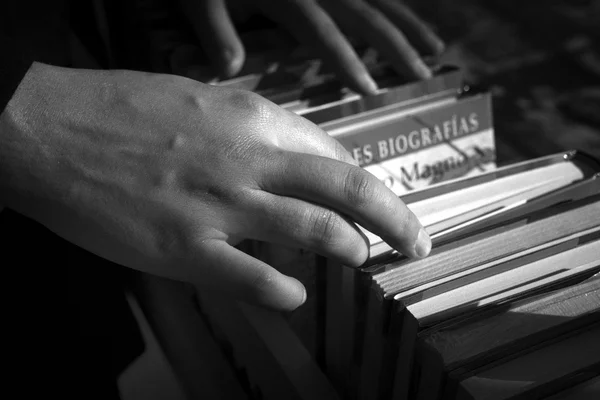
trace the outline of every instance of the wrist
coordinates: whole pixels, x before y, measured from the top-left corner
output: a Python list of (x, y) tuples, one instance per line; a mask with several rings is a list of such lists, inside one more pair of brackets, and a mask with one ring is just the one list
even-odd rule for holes
[(65, 124), (65, 109), (72, 84), (68, 76), (73, 70), (38, 63), (34, 63), (29, 69), (0, 117), (0, 204), (31, 216), (35, 208), (42, 207), (45, 201), (56, 200), (56, 196), (65, 189), (64, 182), (57, 178), (60, 174), (61, 155), (65, 153), (64, 142), (61, 138), (60, 126)]

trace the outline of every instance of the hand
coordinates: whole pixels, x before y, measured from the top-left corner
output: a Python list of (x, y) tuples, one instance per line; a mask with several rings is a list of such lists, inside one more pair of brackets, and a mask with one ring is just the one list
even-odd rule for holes
[[(408, 8), (399, 1), (390, 0), (253, 0), (254, 4), (266, 15), (289, 30), (301, 42), (317, 48), (322, 58), (333, 66), (343, 80), (351, 89), (364, 94), (373, 94), (378, 87), (337, 25), (347, 32), (357, 35), (389, 61), (402, 76), (414, 79), (423, 79), (431, 76), (431, 72), (419, 55), (438, 55), (444, 50), (443, 42)], [(180, 0), (185, 14), (191, 21), (199, 40), (215, 66), (226, 78), (235, 75), (242, 67), (245, 56), (244, 49), (227, 11), (225, 0)]]
[(417, 239), (422, 225), (400, 200), (372, 175), (357, 167), (343, 147), (311, 123), (272, 104), (256, 94), (208, 86), (186, 78), (127, 71), (71, 70), (37, 63), (32, 66), (1, 117), (0, 202), (40, 222), (60, 236), (100, 256), (125, 266), (167, 277), (213, 287), (250, 302), (285, 310), (297, 308), (306, 298), (302, 283), (232, 247), (244, 238), (303, 247), (355, 267), (366, 261), (368, 245), (352, 220), (380, 235), (395, 248), (410, 256), (427, 255), (431, 244), (426, 234)]

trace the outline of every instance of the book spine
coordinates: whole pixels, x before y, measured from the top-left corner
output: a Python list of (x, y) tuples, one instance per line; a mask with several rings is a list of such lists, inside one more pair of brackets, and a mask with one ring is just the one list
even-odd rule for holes
[(366, 318), (365, 331), (365, 337), (363, 343), (363, 353), (362, 362), (359, 366), (361, 372), (359, 384), (359, 398), (366, 400), (376, 400), (379, 392), (379, 379), (382, 373), (382, 366), (388, 338), (386, 334), (388, 330), (389, 321), (392, 305), (392, 301), (388, 299), (383, 299), (376, 293), (375, 289), (371, 289), (368, 304), (369, 304)]
[(277, 245), (256, 241), (248, 241), (246, 250), (254, 257), (272, 266), (282, 273), (295, 278), (304, 283), (307, 291), (307, 298), (303, 306), (287, 317), (288, 323), (296, 333), (314, 359), (319, 359), (318, 349), (320, 339), (318, 322), (320, 310), (324, 302), (318, 292), (319, 276), (320, 267), (318, 269), (319, 258), (313, 253), (292, 247)]
[[(409, 310), (404, 310), (403, 317), (402, 326), (400, 335), (394, 334), (392, 329), (391, 336), (396, 344), (398, 342), (398, 351), (394, 352), (396, 361), (393, 380), (388, 380), (387, 385), (392, 384), (393, 388), (392, 393), (392, 398), (400, 400), (408, 400), (410, 395), (411, 382), (413, 369), (414, 353), (415, 344), (417, 339), (417, 335), (419, 331), (419, 323)], [(389, 395), (386, 389), (384, 398), (388, 398)]]
[(461, 88), (462, 82), (462, 73), (456, 68), (447, 67), (439, 74), (428, 80), (407, 83), (376, 95), (361, 98), (357, 100), (348, 102), (307, 113), (302, 116), (315, 123), (319, 124), (386, 106), (391, 104), (408, 102), (418, 98), (450, 90), (455, 90), (457, 94)]

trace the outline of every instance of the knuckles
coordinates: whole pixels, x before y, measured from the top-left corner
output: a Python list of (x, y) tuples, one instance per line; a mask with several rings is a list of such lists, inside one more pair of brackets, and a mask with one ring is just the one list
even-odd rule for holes
[(244, 116), (247, 124), (252, 125), (258, 124), (260, 128), (264, 128), (268, 122), (272, 120), (274, 116), (275, 107), (269, 102), (258, 94), (249, 91), (233, 89), (235, 90), (228, 90), (225, 101), (228, 107), (234, 112)]
[(319, 242), (326, 247), (333, 245), (340, 236), (341, 224), (341, 218), (334, 213), (328, 210), (317, 209), (317, 211), (313, 211), (309, 217), (309, 222), (308, 224), (310, 232), (310, 237), (314, 240)]
[(372, 202), (375, 194), (375, 185), (373, 180), (368, 173), (357, 167), (349, 169), (345, 178), (343, 186), (345, 197), (351, 207), (358, 208), (363, 208)]
[(268, 157), (269, 149), (276, 147), (278, 131), (274, 127), (280, 119), (281, 112), (275, 105), (255, 93), (241, 90), (217, 88), (219, 92), (217, 101), (212, 104), (219, 109), (214, 109), (209, 120), (201, 122), (208, 129), (213, 131), (214, 143), (220, 143), (219, 147), (213, 149), (219, 154), (231, 161), (239, 160), (251, 168), (257, 163), (259, 168), (262, 158)]

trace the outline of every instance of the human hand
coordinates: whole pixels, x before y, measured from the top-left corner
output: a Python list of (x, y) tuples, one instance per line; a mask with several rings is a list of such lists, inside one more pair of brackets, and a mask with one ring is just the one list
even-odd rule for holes
[[(290, 31), (298, 41), (316, 48), (322, 58), (336, 70), (342, 80), (352, 89), (363, 94), (373, 94), (378, 87), (344, 35), (342, 31), (356, 35), (378, 51), (402, 76), (413, 79), (424, 79), (431, 76), (431, 72), (419, 55), (439, 55), (444, 49), (443, 43), (428, 26), (400, 1), (391, 0), (251, 0), (253, 4), (264, 14)], [(245, 57), (244, 48), (229, 16), (224, 0), (180, 0), (184, 13), (191, 22), (197, 36), (213, 64), (226, 78), (235, 75), (243, 65)]]
[(368, 255), (368, 244), (352, 220), (379, 235), (391, 245), (408, 256), (425, 256), (432, 244), (414, 214), (376, 178), (357, 166), (341, 145), (310, 122), (284, 110), (253, 93), (215, 87), (181, 77), (128, 71), (71, 70), (37, 63), (32, 66), (0, 119), (2, 150), (0, 161), (0, 202), (36, 220), (64, 238), (104, 258), (132, 268), (201, 285), (209, 285), (229, 295), (277, 309), (288, 310), (301, 306), (306, 294), (302, 284), (232, 246), (245, 238), (305, 248), (354, 267), (363, 263)]

